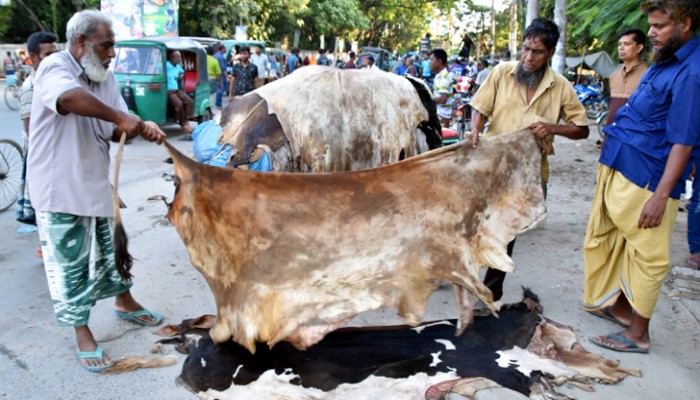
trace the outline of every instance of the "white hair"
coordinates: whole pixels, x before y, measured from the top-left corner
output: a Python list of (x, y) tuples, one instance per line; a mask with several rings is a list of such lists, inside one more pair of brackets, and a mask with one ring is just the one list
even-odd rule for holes
[(96, 10), (84, 10), (73, 15), (67, 23), (66, 34), (67, 41), (72, 44), (77, 42), (77, 41), (81, 34), (89, 37), (94, 34), (100, 25), (105, 24), (111, 28), (112, 26), (112, 21), (107, 16)]

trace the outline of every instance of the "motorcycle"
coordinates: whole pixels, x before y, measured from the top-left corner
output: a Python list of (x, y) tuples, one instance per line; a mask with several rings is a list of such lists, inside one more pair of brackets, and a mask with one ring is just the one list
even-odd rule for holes
[(608, 110), (608, 105), (600, 87), (595, 84), (590, 84), (586, 85), (582, 84), (575, 84), (574, 88), (580, 101), (584, 106), (586, 110), (586, 115), (591, 119), (598, 120), (602, 114)]
[(457, 129), (442, 128), (442, 145), (448, 145), (461, 141), (469, 129), (469, 124), (471, 120), (471, 107), (468, 105), (472, 98), (474, 89), (474, 80), (470, 78), (459, 76), (453, 86), (454, 92), (452, 106), (452, 116), (450, 126)]

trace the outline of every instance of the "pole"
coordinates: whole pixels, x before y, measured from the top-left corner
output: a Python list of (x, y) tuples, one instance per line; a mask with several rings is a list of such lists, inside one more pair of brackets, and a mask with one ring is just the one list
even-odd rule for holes
[(488, 60), (492, 63), (494, 62), (495, 54), (495, 0), (492, 0), (491, 3), (491, 41), (490, 60)]

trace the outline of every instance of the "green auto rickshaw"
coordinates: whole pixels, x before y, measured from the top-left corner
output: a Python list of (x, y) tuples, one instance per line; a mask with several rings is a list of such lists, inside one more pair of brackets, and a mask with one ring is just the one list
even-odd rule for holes
[(173, 122), (174, 111), (168, 104), (166, 70), (166, 62), (171, 52), (177, 50), (182, 54), (181, 66), (185, 71), (184, 78), (180, 82), (181, 87), (194, 101), (194, 118), (199, 122), (212, 119), (212, 114), (207, 66), (207, 55), (204, 47), (192, 39), (175, 37), (155, 37), (120, 41), (115, 46), (115, 57), (112, 62), (111, 67), (120, 85), (121, 93), (130, 111), (145, 120), (153, 121), (160, 125)]

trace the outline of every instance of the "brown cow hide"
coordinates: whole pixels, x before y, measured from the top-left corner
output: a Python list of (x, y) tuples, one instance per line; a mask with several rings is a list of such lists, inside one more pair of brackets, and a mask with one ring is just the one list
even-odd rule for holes
[(472, 322), (473, 296), (480, 298), (494, 313), (491, 292), (479, 281), (479, 268), (486, 266), (512, 272), (513, 263), (506, 253), (506, 243), (543, 220), (546, 212), (540, 181), (541, 149), (532, 134), (527, 130), (483, 140), (477, 150), (466, 141), (386, 166), (363, 171), (323, 174), (263, 173), (212, 167), (194, 162), (165, 143), (174, 160), (176, 195), (167, 214), (188, 249), (191, 262), (205, 277), (216, 300), (218, 319), (210, 334), (217, 344), (232, 338), (253, 353), (256, 341), (272, 345), (285, 340), (300, 349), (307, 348), (360, 312), (391, 307), (411, 326), (420, 323), (429, 296), (440, 281), (453, 283), (458, 306), (458, 335)]
[[(291, 148), (292, 160), (300, 160), (298, 167), (302, 171), (319, 172), (361, 170), (395, 162), (416, 154), (416, 128), (421, 122), (429, 120), (429, 115), (413, 86), (406, 78), (380, 71), (346, 70), (321, 66), (308, 66), (300, 69), (282, 79), (277, 80), (259, 88), (247, 96), (258, 95), (265, 101), (258, 107), (267, 107), (268, 114), (275, 114), (281, 125)], [(228, 115), (219, 143), (228, 143), (234, 147), (242, 141), (238, 136), (252, 134), (245, 129), (239, 129), (249, 117), (250, 110), (234, 108), (235, 115)]]

